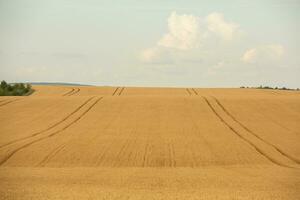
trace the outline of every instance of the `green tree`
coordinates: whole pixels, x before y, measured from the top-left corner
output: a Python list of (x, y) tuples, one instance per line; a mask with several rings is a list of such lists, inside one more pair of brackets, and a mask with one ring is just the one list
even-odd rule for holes
[(9, 84), (7, 83), (3, 80), (0, 85), (0, 95), (3, 96), (21, 96), (29, 94), (33, 91), (30, 84), (18, 83), (13, 84)]
[(0, 96), (4, 96), (5, 95), (5, 91), (1, 86), (0, 88)]
[(1, 86), (0, 86), (3, 90), (4, 89), (6, 88), (8, 84), (7, 85), (6, 81), (2, 80), (4, 81), (1, 81)]

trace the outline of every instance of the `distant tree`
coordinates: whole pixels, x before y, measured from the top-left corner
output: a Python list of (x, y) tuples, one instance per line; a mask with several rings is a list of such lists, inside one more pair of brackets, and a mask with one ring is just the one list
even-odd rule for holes
[(25, 86), (24, 83), (19, 83), (19, 87), (18, 88), (22, 90), (25, 90)]
[(12, 85), (8, 84), (6, 88), (7, 91), (12, 92), (14, 88), (13, 87)]
[(15, 96), (22, 96), (23, 95), (23, 91), (20, 89), (15, 89), (12, 91), (12, 95)]
[(26, 86), (25, 91), (26, 89), (26, 93), (30, 92), (32, 90), (32, 86), (31, 85), (27, 83)]
[(5, 92), (3, 88), (1, 86), (0, 89), (0, 96), (4, 96), (5, 94)]
[(260, 89), (264, 89), (279, 90), (288, 90), (299, 91), (300, 89), (300, 88), (295, 88), (295, 89), (284, 87), (277, 87), (277, 86), (273, 88), (274, 87), (259, 85), (261, 86), (256, 87), (242, 86), (239, 88), (251, 88)]
[(272, 87), (268, 86), (264, 86), (263, 89), (274, 89)]
[(8, 84), (7, 85), (6, 81), (2, 80), (4, 81), (1, 81), (1, 86), (0, 86), (3, 90), (4, 89), (6, 88)]
[(0, 95), (3, 96), (21, 96), (30, 94), (33, 91), (30, 84), (19, 83), (9, 84), (4, 81), (1, 81), (0, 88)]
[(26, 86), (26, 88), (30, 90), (32, 87), (31, 85), (27, 83)]

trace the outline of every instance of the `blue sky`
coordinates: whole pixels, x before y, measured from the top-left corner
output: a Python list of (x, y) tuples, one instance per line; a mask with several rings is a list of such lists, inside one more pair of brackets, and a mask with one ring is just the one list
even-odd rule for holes
[(299, 0), (207, 1), (173, 1), (169, 0), (163, 1), (156, 0), (148, 1), (126, 0), (120, 1), (72, 0), (12, 0), (8, 1), (0, 0), (0, 78), (12, 82), (39, 81), (52, 82), (70, 82), (101, 85), (197, 87), (229, 87), (267, 85), (273, 86), (300, 87), (300, 64), (299, 17), (300, 4)]

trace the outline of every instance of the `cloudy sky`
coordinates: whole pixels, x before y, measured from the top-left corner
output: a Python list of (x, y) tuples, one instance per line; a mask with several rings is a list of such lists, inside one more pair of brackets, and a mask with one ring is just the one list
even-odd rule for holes
[(68, 82), (101, 85), (149, 86), (200, 87), (229, 87), (265, 85), (296, 88), (300, 86), (300, 21), (300, 0), (191, 0), (116, 0), (112, 1), (86, 0), (0, 0), (0, 79), (4, 79), (10, 82)]

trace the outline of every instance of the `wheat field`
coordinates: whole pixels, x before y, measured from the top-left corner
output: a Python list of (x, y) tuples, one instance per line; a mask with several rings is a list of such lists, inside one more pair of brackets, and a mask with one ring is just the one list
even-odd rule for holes
[(211, 89), (189, 88), (146, 88), (124, 87), (62, 86), (34, 86), (35, 92), (29, 97), (0, 97), (0, 199), (215, 199), (300, 199), (300, 91), (261, 90), (257, 89)]

